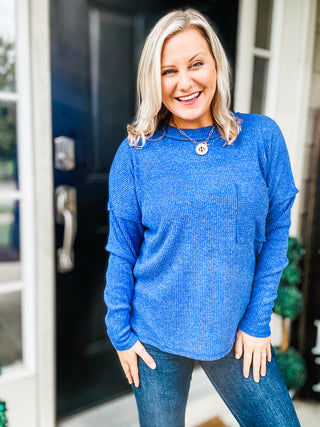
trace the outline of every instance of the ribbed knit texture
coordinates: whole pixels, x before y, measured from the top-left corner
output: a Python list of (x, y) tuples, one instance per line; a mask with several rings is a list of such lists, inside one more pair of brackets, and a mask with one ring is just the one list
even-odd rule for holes
[[(237, 114), (242, 120), (242, 129), (236, 141), (228, 147), (215, 129), (210, 139), (208, 154), (200, 156), (195, 152), (196, 145), (170, 126), (162, 138), (163, 131), (156, 133), (141, 150), (130, 146), (126, 138), (119, 147), (112, 164), (109, 177), (109, 235), (106, 249), (110, 252), (106, 278), (105, 299), (108, 309), (106, 320), (108, 334), (116, 350), (128, 350), (138, 339), (164, 351), (201, 360), (214, 360), (227, 354), (233, 345), (238, 326), (248, 334), (258, 337), (270, 336), (269, 325), (274, 301), (282, 271), (288, 262), (286, 255), (290, 223), (290, 211), (297, 192), (292, 175), (288, 153), (281, 131), (275, 122), (266, 116)], [(201, 141), (206, 139), (211, 127), (184, 130), (191, 138)]]

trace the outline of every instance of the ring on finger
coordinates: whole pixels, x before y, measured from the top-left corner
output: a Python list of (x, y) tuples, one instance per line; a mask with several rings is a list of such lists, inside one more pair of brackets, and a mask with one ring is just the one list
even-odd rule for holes
[(261, 354), (261, 356), (265, 358), (267, 356), (267, 352), (264, 350)]

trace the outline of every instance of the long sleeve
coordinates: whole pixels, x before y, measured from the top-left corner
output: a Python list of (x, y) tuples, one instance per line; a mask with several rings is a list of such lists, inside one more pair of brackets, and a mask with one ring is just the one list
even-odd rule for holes
[(140, 244), (143, 238), (143, 228), (141, 224), (137, 222), (126, 220), (116, 216), (113, 211), (109, 211), (109, 237), (106, 249), (110, 252), (106, 276), (106, 284), (104, 296), (108, 311), (106, 317), (106, 322), (108, 334), (112, 343), (117, 350), (124, 350), (130, 348), (137, 340), (136, 335), (131, 331), (129, 318), (131, 309), (131, 302), (134, 290), (133, 268), (139, 253)]
[(131, 303), (134, 290), (134, 284), (133, 269), (138, 256), (144, 232), (141, 220), (141, 215), (136, 193), (133, 165), (130, 156), (128, 142), (124, 141), (120, 146), (112, 163), (109, 176), (109, 199), (108, 203), (109, 217), (109, 234), (106, 249), (109, 253), (109, 257), (106, 275), (106, 283), (104, 297), (108, 309), (106, 317), (107, 332), (112, 343), (117, 350), (124, 350), (130, 348), (138, 339), (131, 329), (130, 322)]
[(289, 230), (291, 224), (290, 213), (298, 190), (295, 186), (292, 174), (288, 152), (283, 136), (278, 126), (274, 123), (274, 130), (273, 135), (267, 148), (267, 159), (268, 163), (266, 180), (269, 191), (269, 207), (266, 222), (265, 234), (266, 240), (263, 244), (257, 260), (250, 301), (245, 314), (240, 323), (239, 328), (250, 335), (258, 337), (266, 337), (270, 335), (270, 322), (274, 301), (277, 296), (277, 291), (282, 272), (288, 263), (287, 253)]

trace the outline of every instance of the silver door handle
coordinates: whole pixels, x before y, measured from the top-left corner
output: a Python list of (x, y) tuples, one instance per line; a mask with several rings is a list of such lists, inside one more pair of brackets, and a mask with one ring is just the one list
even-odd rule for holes
[(76, 189), (68, 186), (58, 186), (55, 191), (56, 203), (56, 218), (57, 222), (64, 225), (64, 229), (63, 246), (57, 250), (57, 270), (60, 272), (70, 272), (74, 267), (74, 255), (73, 246), (75, 238), (77, 225), (76, 218)]

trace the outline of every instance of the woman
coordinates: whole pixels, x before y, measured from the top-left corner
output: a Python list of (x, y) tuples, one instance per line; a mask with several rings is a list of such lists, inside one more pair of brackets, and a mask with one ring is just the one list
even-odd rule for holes
[(230, 113), (229, 71), (226, 55), (213, 29), (201, 14), (193, 10), (170, 12), (156, 24), (146, 41), (139, 64), (138, 79), (139, 107), (135, 123), (128, 127), (128, 137), (119, 147), (110, 170), (108, 207), (110, 224), (107, 248), (109, 252), (105, 298), (108, 309), (106, 320), (109, 336), (118, 353), (122, 367), (136, 396), (141, 427), (179, 427), (184, 425), (185, 410), (194, 361), (197, 359), (241, 426), (300, 426), (271, 348), (269, 323), (281, 273), (288, 262), (286, 256), (291, 209), (297, 192), (292, 175), (287, 148), (280, 130), (274, 121), (264, 116)]

